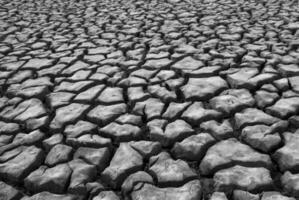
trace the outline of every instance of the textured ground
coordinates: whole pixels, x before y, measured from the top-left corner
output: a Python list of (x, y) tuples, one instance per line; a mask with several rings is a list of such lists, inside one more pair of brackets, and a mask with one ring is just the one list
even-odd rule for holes
[(138, 200), (290, 200), (299, 199), (299, 124), (299, 6), (297, 1), (281, 0), (162, 0), (74, 0), (1, 0), (0, 8), (0, 200), (117, 200), (121, 199)]

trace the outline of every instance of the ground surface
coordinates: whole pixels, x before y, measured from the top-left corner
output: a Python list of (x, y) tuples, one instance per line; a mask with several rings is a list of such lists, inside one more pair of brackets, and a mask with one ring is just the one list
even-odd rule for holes
[(299, 197), (299, 79), (299, 7), (297, 1), (281, 0), (185, 0), (158, 1), (74, 0), (1, 0), (0, 5), (0, 153), (0, 199), (45, 200), (74, 200), (78, 199), (107, 200), (129, 199), (134, 200), (198, 200), (202, 199), (223, 200), (293, 200)]

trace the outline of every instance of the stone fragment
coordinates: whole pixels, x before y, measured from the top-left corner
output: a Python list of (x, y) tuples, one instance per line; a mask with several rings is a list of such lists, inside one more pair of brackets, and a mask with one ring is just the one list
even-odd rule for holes
[(283, 187), (286, 192), (292, 196), (299, 197), (299, 174), (292, 174), (292, 173), (288, 171), (286, 172), (285, 172), (281, 178), (281, 182)]
[(211, 195), (210, 200), (228, 200), (225, 194), (226, 193), (220, 192), (215, 192)]
[(170, 102), (176, 100), (177, 97), (175, 91), (169, 90), (166, 88), (159, 85), (151, 85), (147, 87), (148, 91), (151, 95), (160, 99), (164, 102)]
[(198, 124), (204, 121), (220, 118), (222, 115), (220, 112), (212, 109), (205, 109), (203, 103), (201, 102), (195, 102), (192, 104), (183, 112), (182, 117), (184, 119), (188, 122), (192, 124)]
[(143, 156), (146, 160), (147, 159), (152, 156), (155, 155), (160, 152), (162, 147), (160, 143), (161, 142), (155, 142), (142, 140), (140, 141), (133, 141), (129, 142), (130, 146)]
[(288, 171), (286, 170), (293, 171), (298, 171), (299, 163), (299, 136), (298, 132), (294, 133), (287, 132), (283, 133), (283, 137), (285, 145), (274, 153), (273, 157), (276, 161), (281, 171)]
[(235, 114), (235, 121), (237, 128), (242, 128), (245, 126), (247, 126), (259, 124), (271, 125), (279, 121), (279, 119), (263, 112), (264, 111), (254, 108), (247, 108), (240, 112)]
[(32, 77), (33, 75), (33, 71), (31, 70), (21, 70), (17, 72), (7, 81), (7, 84), (12, 84), (19, 83), (25, 80), (26, 79), (28, 79)]
[(44, 128), (48, 126), (49, 122), (49, 116), (45, 116), (38, 118), (34, 118), (26, 120), (25, 124), (26, 128), (28, 131), (32, 131), (38, 129)]
[(181, 115), (182, 113), (191, 103), (192, 102), (187, 102), (181, 103), (171, 102), (164, 113), (163, 113), (162, 117), (168, 119), (174, 119), (178, 117), (179, 117), (180, 113)]
[(285, 196), (281, 194), (280, 193), (275, 191), (276, 192), (264, 192), (261, 198), (261, 200), (295, 200), (295, 198)]
[(111, 66), (111, 64), (105, 64), (102, 66), (97, 68), (97, 72), (109, 75), (109, 76), (113, 76), (115, 74), (120, 71), (120, 68), (116, 66)]
[[(0, 175), (4, 178), (8, 180), (13, 182), (17, 182), (22, 179), (26, 177), (30, 172), (40, 165), (43, 161), (44, 154), (42, 150), (34, 146), (30, 146), (26, 147), (22, 145), (19, 149), (20, 151), (4, 163), (0, 163)], [(0, 158), (6, 155), (4, 154), (3, 153), (0, 157)]]
[(98, 101), (102, 103), (107, 103), (111, 104), (122, 103), (124, 101), (123, 96), (123, 89), (118, 87), (106, 87), (100, 94), (96, 99), (96, 101)]
[(154, 182), (152, 177), (147, 173), (143, 171), (139, 171), (127, 177), (125, 181), (123, 183), (121, 187), (123, 193), (126, 194), (130, 193), (132, 191), (133, 187), (139, 183), (148, 183), (153, 184)]
[(299, 116), (297, 115), (290, 117), (288, 120), (292, 126), (297, 127), (295, 128), (299, 128)]
[(91, 81), (79, 81), (73, 82), (67, 81), (63, 81), (57, 86), (55, 86), (54, 91), (55, 92), (71, 92), (78, 93), (85, 89), (86, 88), (90, 86), (95, 82)]
[(86, 62), (99, 63), (97, 62), (101, 61), (105, 59), (104, 55), (98, 54), (96, 55), (86, 55), (84, 56), (84, 60), (88, 61)]
[(20, 129), (20, 128), (19, 124), (15, 123), (8, 123), (1, 121), (0, 122), (0, 134), (13, 134), (17, 133)]
[(56, 112), (55, 116), (50, 125), (50, 128), (55, 130), (57, 129), (61, 129), (66, 124), (72, 123), (78, 120), (84, 113), (89, 107), (89, 105), (86, 105), (77, 103), (73, 103), (63, 107), (61, 107), (56, 110)]
[(206, 100), (210, 98), (221, 91), (227, 88), (228, 86), (225, 80), (217, 76), (212, 76), (214, 77), (202, 78), (190, 78), (188, 82), (185, 86), (181, 87), (182, 93), (183, 91), (184, 97), (188, 100)]
[(161, 119), (154, 119), (148, 122), (147, 123), (147, 127), (149, 131), (149, 134), (152, 135), (162, 135), (164, 134), (164, 130), (168, 122), (167, 120)]
[(13, 135), (9, 135), (1, 134), (0, 137), (0, 147), (3, 146), (5, 146), (12, 142), (14, 136)]
[(8, 150), (1, 152), (0, 162), (2, 163), (6, 162), (11, 159), (15, 157), (19, 154), (24, 150), (24, 146), (18, 146), (20, 147), (13, 148), (10, 150)]
[(137, 70), (132, 72), (131, 75), (134, 76), (143, 78), (147, 80), (149, 80), (155, 73), (156, 75), (157, 70), (151, 70), (143, 68), (141, 68)]
[(201, 185), (199, 180), (194, 180), (187, 183), (180, 187), (172, 187), (160, 188), (150, 184), (144, 183), (146, 184), (140, 183), (135, 186), (131, 195), (132, 200), (136, 200), (147, 199), (150, 197), (154, 200), (174, 200), (172, 199), (181, 200), (190, 200), (201, 199), (202, 194), (202, 190)]
[(80, 146), (74, 154), (74, 158), (82, 159), (86, 161), (91, 164), (95, 165), (100, 172), (104, 170), (107, 166), (109, 164), (110, 154), (109, 148), (105, 147), (101, 148), (99, 148), (81, 147)]
[(297, 22), (290, 22), (287, 26), (288, 29), (295, 30), (299, 29), (299, 23)]
[(66, 139), (66, 143), (71, 146), (78, 147), (90, 147), (97, 148), (106, 147), (110, 147), (111, 145), (111, 139), (102, 137), (98, 135), (94, 134), (85, 134), (81, 136), (80, 136), (77, 138), (68, 138)]
[(47, 191), (60, 194), (64, 192), (68, 186), (67, 184), (68, 180), (71, 175), (72, 172), (68, 164), (60, 164), (50, 168), (43, 166), (39, 167), (38, 169), (34, 171), (24, 180), (25, 186), (28, 190), (35, 192)]
[(61, 163), (66, 162), (70, 160), (72, 155), (72, 148), (69, 146), (62, 144), (58, 144), (53, 147), (52, 147), (45, 160), (45, 164), (46, 164), (49, 166), (53, 166), (59, 163)]
[(160, 82), (161, 80), (164, 81), (174, 78), (176, 74), (174, 71), (170, 70), (160, 70), (155, 76), (155, 77), (151, 79), (151, 82)]
[[(255, 125), (253, 126), (248, 126), (243, 129), (241, 133), (241, 139), (254, 148), (258, 149), (264, 152), (270, 152), (276, 148), (277, 147), (278, 147), (281, 142), (281, 139), (278, 131), (277, 133), (274, 126), (259, 125)], [(286, 122), (285, 125), (283, 129), (286, 129), (288, 124)]]
[(65, 134), (67, 138), (75, 138), (81, 136), (81, 135), (91, 133), (95, 133), (97, 129), (97, 126), (94, 124), (87, 121), (80, 120), (74, 124), (67, 125), (64, 131), (64, 135)]
[(138, 126), (136, 126), (129, 124), (120, 124), (113, 122), (103, 127), (98, 129), (100, 133), (101, 133), (106, 136), (112, 138), (116, 141), (122, 142), (129, 141), (133, 139), (140, 138), (142, 133), (141, 130)]
[(95, 122), (96, 123), (106, 124), (113, 120), (122, 114), (126, 113), (127, 109), (127, 108), (126, 104), (121, 103), (123, 104), (106, 105), (108, 106), (103, 105), (99, 105), (93, 109), (87, 114), (87, 118), (91, 121)]
[(262, 73), (261, 74), (257, 68), (249, 67), (243, 67), (237, 70), (237, 72), (227, 75), (227, 80), (231, 86), (231, 87), (236, 88), (241, 88), (252, 89), (264, 84), (269, 83), (275, 80), (278, 76), (276, 73), (266, 73), (268, 72)]
[(287, 98), (298, 97), (299, 95), (299, 94), (291, 90), (286, 90), (288, 91), (284, 91), (282, 94), (282, 98)]
[(125, 114), (124, 114), (118, 117), (115, 121), (121, 124), (130, 124), (138, 126), (142, 124), (142, 117), (137, 115), (127, 113)]
[(218, 122), (214, 120), (207, 121), (200, 124), (200, 128), (209, 133), (215, 138), (219, 140), (227, 139), (233, 137), (233, 129), (231, 123), (229, 122), (230, 121), (226, 119), (221, 122)]
[(62, 143), (63, 141), (63, 135), (61, 134), (55, 134), (50, 137), (44, 140), (43, 141), (42, 143), (44, 148), (45, 148), (46, 151), (50, 151), (51, 148), (58, 144)]
[(20, 84), (12, 84), (8, 87), (7, 92), (7, 94), (14, 96), (20, 96), (26, 98), (43, 98), (49, 91), (49, 87), (53, 85), (48, 77), (40, 77), (42, 78), (30, 79), (29, 79), (25, 81)]
[(170, 90), (177, 91), (176, 94), (177, 92), (179, 96), (176, 97), (180, 100), (183, 99), (183, 96), (182, 96), (180, 91), (179, 90), (180, 87), (184, 85), (184, 78), (180, 77), (177, 78), (171, 79), (170, 79), (166, 81), (165, 80), (166, 88), (167, 86)]
[(141, 115), (146, 115), (147, 119), (149, 120), (156, 117), (160, 117), (162, 114), (162, 112), (164, 107), (164, 103), (160, 100), (156, 98), (150, 98), (142, 102), (137, 102), (134, 107), (133, 110), (133, 112), (135, 112)]
[(30, 69), (39, 70), (48, 66), (52, 65), (54, 60), (48, 59), (32, 58), (34, 59), (30, 59), (26, 64), (21, 67), (24, 69)]
[(0, 199), (5, 200), (16, 200), (20, 199), (23, 195), (20, 191), (9, 185), (4, 182), (0, 181)]
[(1, 64), (1, 68), (6, 70), (13, 71), (17, 70), (26, 62), (24, 61), (18, 61), (14, 62), (10, 62), (4, 63)]
[(80, 70), (76, 72), (72, 75), (72, 76), (67, 79), (75, 81), (81, 80), (85, 80), (88, 79), (89, 75), (90, 77), (91, 71), (89, 70)]
[(75, 63), (68, 67), (64, 70), (61, 73), (61, 74), (70, 75), (77, 71), (79, 71), (81, 69), (86, 69), (90, 66), (88, 64), (80, 60), (76, 61)]
[(187, 137), (191, 135), (194, 131), (190, 125), (183, 120), (178, 119), (178, 120), (175, 121), (171, 123), (167, 124), (166, 128), (165, 126), (165, 131), (161, 134), (154, 133), (150, 134), (151, 139), (157, 141), (158, 141), (164, 146), (168, 146)]
[(171, 62), (172, 61), (167, 58), (161, 58), (159, 59), (151, 59), (147, 60), (144, 64), (144, 67), (147, 69), (162, 69), (168, 66), (169, 66), (169, 65)]
[(293, 76), (288, 78), (289, 82), (290, 85), (292, 90), (296, 92), (299, 92), (299, 80), (298, 76)]
[(129, 101), (133, 103), (134, 102), (141, 101), (149, 98), (150, 96), (147, 92), (146, 93), (142, 87), (129, 87), (127, 91), (127, 93)]
[(258, 69), (254, 68), (246, 68), (244, 67), (239, 69), (235, 72), (227, 75), (227, 79), (230, 85), (234, 88), (244, 88), (248, 89), (252, 86), (249, 83), (249, 79), (253, 78), (255, 76), (259, 73)]
[(279, 99), (279, 95), (277, 93), (265, 91), (266, 90), (260, 90), (256, 92), (255, 96), (254, 96), (256, 101), (259, 108), (265, 108), (265, 107), (270, 105), (274, 103), (275, 101)]
[(116, 188), (120, 187), (123, 182), (127, 176), (141, 169), (143, 164), (143, 159), (141, 155), (137, 152), (127, 143), (120, 143), (119, 147), (115, 153), (111, 161), (109, 166), (102, 172), (102, 175), (103, 179), (107, 181), (112, 187)]
[(40, 192), (42, 193), (38, 193), (30, 197), (25, 197), (20, 200), (78, 200), (78, 198), (72, 195), (55, 194), (48, 192)]
[(208, 149), (207, 153), (202, 160), (199, 166), (201, 172), (206, 175), (211, 174), (223, 168), (223, 167), (232, 166), (236, 164), (241, 165), (250, 166), (271, 168), (272, 166), (271, 158), (267, 154), (263, 154), (256, 151), (247, 145), (241, 143), (235, 139), (227, 139), (229, 140), (224, 140), (217, 143)]
[(253, 194), (247, 191), (239, 190), (234, 190), (233, 193), (233, 200), (260, 200), (260, 198), (258, 194)]
[(90, 102), (104, 89), (105, 85), (99, 85), (92, 87), (84, 91), (77, 95), (74, 99), (75, 101), (84, 102)]
[(35, 130), (27, 134), (21, 133), (17, 134), (14, 139), (12, 143), (13, 144), (17, 145), (15, 146), (26, 145), (32, 145), (32, 144), (40, 142), (45, 137), (45, 133), (44, 133), (39, 130)]
[(213, 65), (215, 66), (211, 66), (203, 67), (199, 69), (186, 72), (185, 73), (189, 75), (191, 77), (204, 77), (213, 76), (217, 75), (220, 70), (221, 72), (221, 70), (223, 67), (219, 65)]
[(37, 73), (39, 77), (44, 76), (55, 76), (61, 72), (66, 66), (65, 64), (60, 63), (58, 64), (50, 66), (52, 67), (47, 67), (37, 71)]
[(197, 174), (191, 169), (185, 161), (181, 160), (173, 160), (169, 154), (165, 152), (163, 152), (159, 154), (150, 158), (149, 165), (150, 165), (149, 170), (150, 172), (154, 174), (157, 179), (158, 185), (163, 186), (175, 186), (180, 185), (192, 179), (196, 178)]
[(273, 186), (273, 182), (270, 173), (270, 171), (264, 168), (260, 167), (254, 167), (250, 168), (237, 165), (238, 166), (230, 167), (232, 168), (223, 169), (215, 173), (214, 178), (215, 186), (214, 184), (215, 188), (216, 191), (220, 191), (227, 192), (233, 189), (239, 189), (249, 191), (261, 191), (271, 189)]
[(75, 159), (69, 162), (70, 169), (71, 167), (72, 172), (68, 189), (68, 193), (69, 192), (73, 194), (83, 194), (87, 193), (86, 183), (93, 181), (95, 179), (97, 172), (96, 167), (93, 165), (88, 164), (82, 160), (80, 159)]
[(71, 100), (75, 95), (75, 94), (68, 92), (53, 92), (48, 95), (46, 99), (48, 104), (49, 104), (52, 109), (55, 108), (69, 104)]
[(0, 113), (1, 116), (6, 119), (11, 120), (13, 119), (19, 121), (23, 122), (27, 120), (32, 118), (36, 118), (47, 113), (44, 107), (42, 102), (38, 99), (34, 98), (30, 99), (29, 99), (22, 102), (15, 107), (13, 106), (9, 106), (3, 109)]
[(106, 190), (105, 186), (100, 182), (102, 181), (97, 180), (96, 181), (90, 182), (89, 181), (86, 185), (86, 188), (89, 193), (90, 197), (93, 197), (97, 195), (98, 193), (99, 195), (99, 192)]
[(299, 67), (295, 64), (278, 64), (277, 66), (280, 73), (282, 73), (284, 76), (288, 76), (299, 75)]
[(218, 96), (213, 98), (209, 101), (212, 108), (216, 110), (220, 111), (228, 115), (239, 111), (247, 107), (252, 107), (255, 102), (255, 101), (249, 91), (245, 89), (230, 89), (224, 91)]
[(276, 116), (280, 118), (286, 118), (292, 115), (293, 114), (297, 113), (297, 112), (299, 109), (299, 97), (291, 97), (289, 98), (282, 98), (278, 100), (275, 104), (271, 106), (266, 108), (266, 111), (272, 115)]
[(177, 158), (185, 160), (190, 160), (199, 161), (202, 159), (206, 152), (209, 147), (213, 145), (216, 141), (215, 140), (212, 136), (207, 133), (199, 133), (199, 134), (188, 137), (182, 141), (180, 142), (176, 142), (174, 146), (171, 151), (173, 155)]
[(200, 68), (204, 66), (204, 63), (202, 61), (198, 60), (196, 60), (190, 56), (189, 56), (187, 57), (186, 57), (177, 62), (171, 66), (171, 68), (178, 69), (184, 71), (186, 70), (187, 71), (195, 70)]
[(275, 86), (276, 87), (280, 90), (283, 91), (285, 91), (289, 89), (289, 85), (288, 80), (287, 78), (280, 78), (282, 79), (275, 80), (273, 83)]
[[(21, 133), (17, 134), (13, 139), (13, 141), (7, 144), (0, 147), (0, 155), (4, 152), (8, 151), (12, 149), (23, 145), (27, 145), (27, 146), (31, 145), (36, 144), (42, 140), (45, 136), (46, 135), (42, 132), (38, 130), (34, 131), (29, 133), (30, 134)], [(3, 137), (4, 141), (7, 140), (9, 140), (9, 137)], [(6, 135), (1, 135), (4, 136)]]
[(120, 198), (112, 191), (103, 191), (101, 192), (96, 196), (91, 199), (93, 200), (120, 200)]

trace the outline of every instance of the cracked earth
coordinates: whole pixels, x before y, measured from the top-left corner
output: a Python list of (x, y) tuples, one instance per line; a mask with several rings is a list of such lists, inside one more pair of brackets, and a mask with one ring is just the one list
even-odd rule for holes
[(41, 0), (1, 0), (0, 5), (0, 200), (216, 200), (299, 200), (299, 6), (297, 1), (283, 0), (128, 0)]

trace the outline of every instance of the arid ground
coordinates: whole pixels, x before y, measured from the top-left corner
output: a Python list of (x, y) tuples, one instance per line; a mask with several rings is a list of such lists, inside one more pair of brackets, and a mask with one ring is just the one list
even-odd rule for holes
[(0, 200), (210, 200), (299, 200), (299, 5), (298, 0), (0, 0)]

